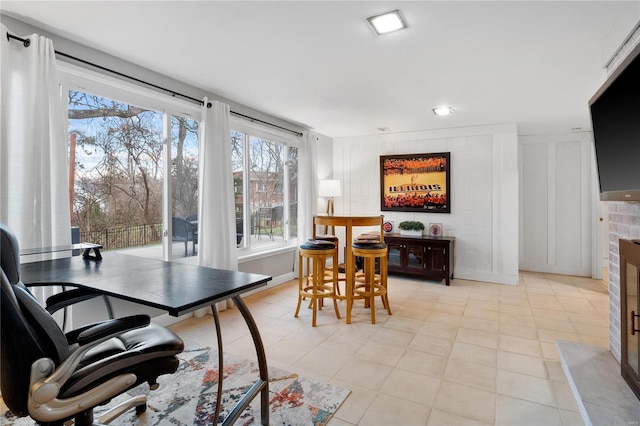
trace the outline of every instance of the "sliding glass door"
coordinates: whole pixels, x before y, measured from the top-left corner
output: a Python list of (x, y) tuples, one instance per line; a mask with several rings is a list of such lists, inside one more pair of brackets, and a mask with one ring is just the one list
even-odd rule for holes
[(197, 252), (198, 168), (198, 127), (199, 109), (196, 105), (186, 109), (140, 93), (139, 89), (126, 90), (120, 85), (114, 86), (76, 74), (63, 72), (63, 84), (67, 108), (70, 168), (69, 185), (73, 234), (78, 242), (90, 242), (102, 244), (105, 250), (125, 250), (132, 254), (168, 260), (194, 256)]
[(102, 244), (105, 249), (124, 249), (161, 243), (162, 232), (161, 226), (162, 184), (164, 165), (162, 159), (162, 112), (146, 109), (83, 91), (68, 90), (69, 143), (70, 151), (70, 171), (69, 188), (72, 202), (72, 226), (78, 228), (80, 241)]
[(171, 132), (170, 186), (169, 191), (171, 195), (172, 240), (170, 257), (174, 258), (195, 256), (197, 252), (198, 240), (198, 122), (192, 119), (173, 115), (171, 119)]

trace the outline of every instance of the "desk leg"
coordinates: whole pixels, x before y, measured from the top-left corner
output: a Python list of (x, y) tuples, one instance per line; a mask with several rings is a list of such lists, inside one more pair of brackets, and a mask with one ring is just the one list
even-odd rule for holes
[(214, 418), (217, 425), (221, 408), (222, 393), (223, 391), (223, 371), (224, 371), (222, 338), (220, 326), (218, 313), (215, 304), (213, 304), (209, 307), (211, 307), (216, 333), (218, 352), (218, 386), (216, 400), (216, 406), (214, 414)]
[[(244, 410), (259, 392), (261, 396), (261, 424), (265, 426), (269, 425), (269, 387), (267, 363), (263, 343), (256, 324), (248, 308), (245, 304), (240, 296), (235, 296), (232, 299), (242, 315), (249, 329), (255, 345), (259, 369), (260, 378), (245, 394), (226, 418), (223, 425), (231, 425), (235, 423)], [(221, 342), (219, 342), (219, 348), (221, 348)]]

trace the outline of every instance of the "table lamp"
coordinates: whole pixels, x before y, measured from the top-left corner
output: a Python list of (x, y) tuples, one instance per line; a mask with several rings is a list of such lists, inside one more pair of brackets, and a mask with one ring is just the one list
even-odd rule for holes
[(328, 179), (324, 180), (320, 180), (318, 188), (318, 196), (327, 198), (327, 208), (326, 213), (332, 215), (334, 214), (334, 197), (341, 196), (341, 185), (339, 180), (333, 180)]

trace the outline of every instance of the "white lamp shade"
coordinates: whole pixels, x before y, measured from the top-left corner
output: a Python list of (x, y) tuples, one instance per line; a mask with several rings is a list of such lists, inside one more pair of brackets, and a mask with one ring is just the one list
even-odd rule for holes
[(330, 180), (320, 180), (318, 187), (318, 196), (323, 197), (337, 197), (341, 196), (341, 185), (339, 180)]

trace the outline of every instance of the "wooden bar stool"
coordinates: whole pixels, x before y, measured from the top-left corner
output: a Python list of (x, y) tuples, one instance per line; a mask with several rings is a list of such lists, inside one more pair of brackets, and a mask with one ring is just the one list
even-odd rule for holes
[[(299, 246), (299, 290), (297, 307), (294, 317), (298, 317), (302, 299), (307, 297), (310, 298), (310, 307), (313, 311), (312, 316), (312, 326), (316, 327), (317, 310), (322, 310), (322, 300), (329, 297), (333, 299), (334, 307), (337, 319), (341, 319), (340, 314), (338, 309), (335, 290), (337, 286), (338, 274), (337, 268), (333, 268), (332, 281), (330, 286), (325, 282), (325, 265), (327, 260), (330, 259), (337, 265), (337, 251), (334, 242), (315, 240), (309, 240)], [(306, 262), (307, 268), (306, 275), (303, 270)]]
[[(354, 264), (356, 256), (364, 258), (363, 273), (361, 276), (356, 271), (353, 299), (364, 299), (365, 303), (371, 310), (371, 323), (376, 324), (375, 313), (375, 297), (380, 297), (383, 304), (390, 316), (392, 314), (388, 298), (387, 285), (387, 253), (388, 249), (386, 244), (382, 242), (374, 242), (370, 243), (354, 243), (352, 247), (352, 253)], [(379, 275), (375, 272), (376, 259), (379, 259)], [(351, 310), (349, 303), (346, 309)]]
[[(329, 234), (323, 234), (317, 235), (314, 239), (316, 240), (333, 242), (335, 245), (336, 255), (336, 259), (338, 258), (339, 254), (339, 240), (337, 236)], [(325, 283), (329, 282), (333, 283), (333, 269), (339, 267), (337, 261), (333, 260), (331, 265), (325, 264)], [(338, 281), (336, 284), (335, 291), (337, 295), (340, 295), (340, 287), (339, 285), (340, 281), (346, 281), (345, 277), (340, 277), (340, 272), (338, 269)], [(307, 268), (308, 266), (308, 259), (307, 261)]]

